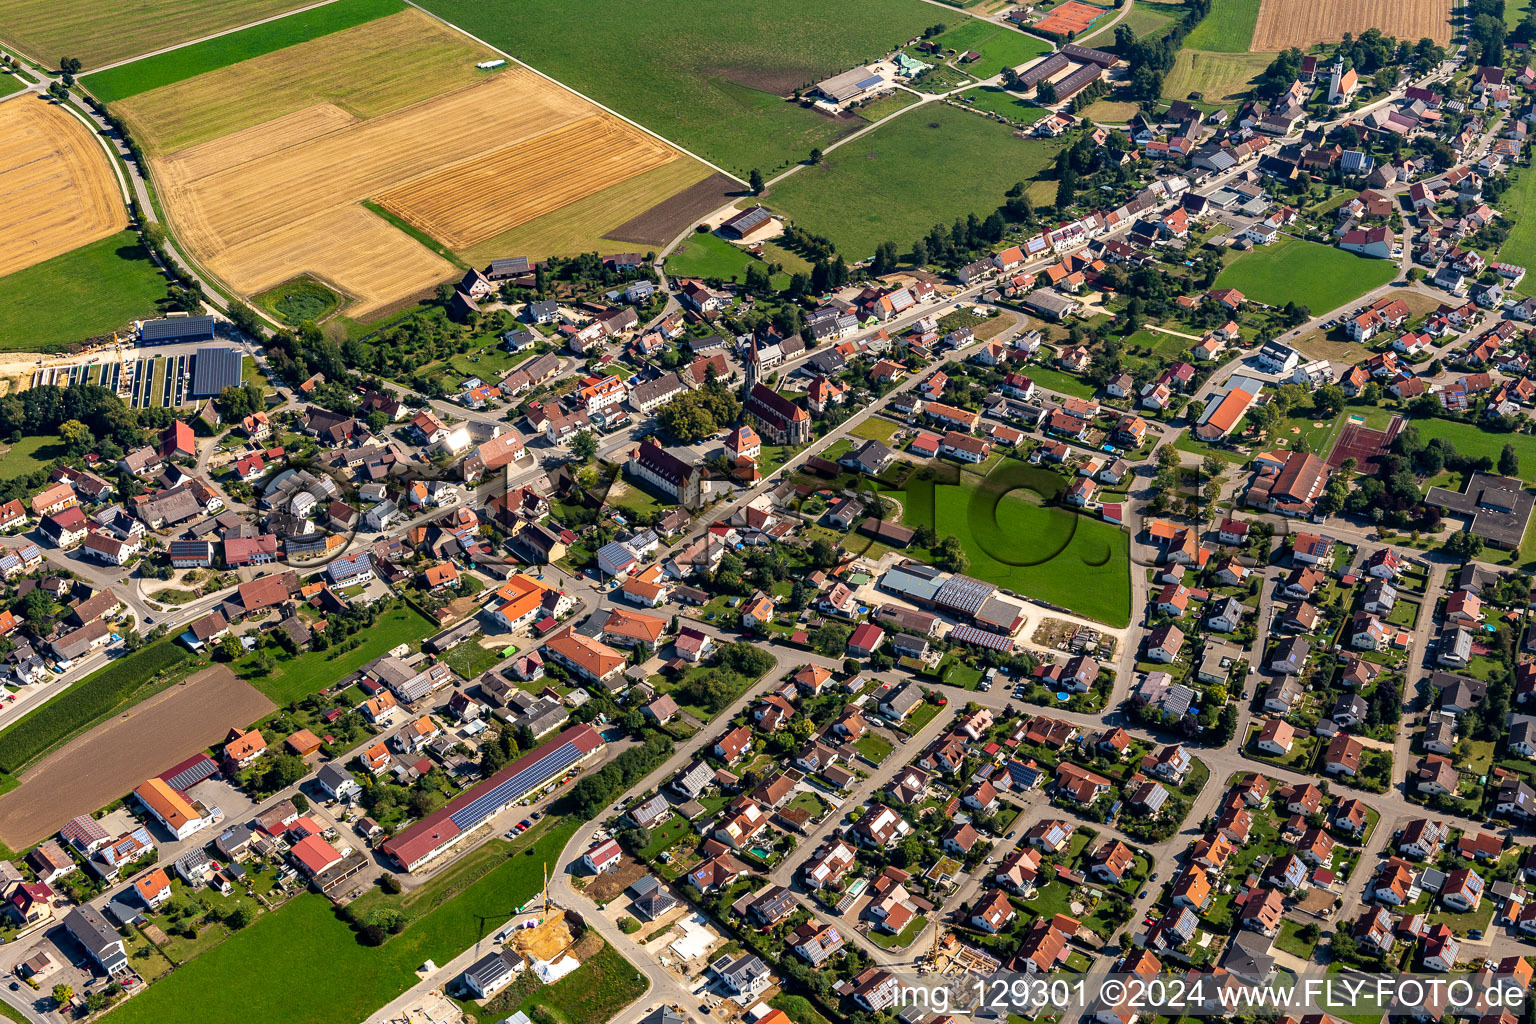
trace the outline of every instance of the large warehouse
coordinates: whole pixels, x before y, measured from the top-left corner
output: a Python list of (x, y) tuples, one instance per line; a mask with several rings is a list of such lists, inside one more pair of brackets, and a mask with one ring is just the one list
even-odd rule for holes
[(572, 767), (582, 764), (605, 745), (601, 735), (590, 725), (584, 724), (566, 730), (457, 797), (440, 809), (386, 841), (379, 848), (403, 870), (409, 872), (449, 850), (462, 838), (500, 813), (555, 779)]

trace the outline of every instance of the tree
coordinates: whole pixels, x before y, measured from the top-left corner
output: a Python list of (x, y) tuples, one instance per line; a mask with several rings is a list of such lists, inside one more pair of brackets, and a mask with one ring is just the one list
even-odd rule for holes
[(71, 456), (81, 456), (94, 446), (95, 439), (87, 426), (76, 419), (69, 419), (59, 426), (60, 437), (64, 441), (66, 449)]
[(762, 175), (759, 169), (753, 168), (750, 173), (749, 178), (749, 188), (753, 195), (761, 195), (765, 189), (765, 183)]
[(1446, 552), (1465, 561), (1473, 560), (1482, 552), (1484, 545), (1482, 538), (1472, 533), (1463, 532), (1452, 534), (1443, 546)]
[(574, 436), (571, 443), (572, 452), (580, 462), (584, 464), (591, 461), (597, 455), (597, 440), (594, 434), (588, 429), (583, 429)]
[(83, 69), (83, 64), (79, 59), (71, 57), (61, 58), (60, 65), (61, 72), (73, 75), (77, 75)]
[(267, 759), (268, 763), (262, 773), (262, 785), (269, 792), (276, 792), (298, 783), (308, 772), (308, 767), (302, 758), (292, 754), (281, 754)]
[(1015, 68), (1010, 66), (1004, 68), (1001, 74), (1001, 84), (1004, 89), (1010, 91), (1021, 91), (1023, 83)]
[(248, 926), (254, 919), (254, 910), (250, 905), (243, 903), (238, 903), (224, 917), (224, 923), (233, 931), (238, 931)]
[(1066, 168), (1062, 173), (1058, 183), (1055, 205), (1058, 212), (1064, 211), (1075, 202), (1075, 195), (1078, 177), (1075, 171)]
[(59, 82), (52, 82), (48, 87), (47, 93), (58, 102), (65, 102), (69, 94), (67, 87)]
[(1513, 478), (1519, 476), (1519, 460), (1512, 443), (1505, 443), (1502, 448), (1498, 462), (1498, 471), (1500, 475)]
[(62, 1007), (70, 1003), (74, 995), (74, 991), (71, 985), (65, 983), (61, 983), (54, 986), (52, 990), (52, 996), (56, 1006)]
[(816, 165), (822, 162), (823, 156), (823, 151), (819, 148), (813, 148), (810, 153), (810, 162), (812, 165)]
[(1313, 399), (1314, 407), (1320, 418), (1329, 418), (1337, 416), (1345, 408), (1347, 397), (1342, 389), (1337, 384), (1327, 384), (1314, 393)]
[(826, 622), (811, 635), (812, 647), (820, 653), (828, 657), (838, 657), (844, 653), (851, 631), (846, 627), (833, 622)]
[(1055, 104), (1058, 100), (1054, 84), (1049, 81), (1041, 81), (1036, 87), (1036, 98), (1038, 102), (1044, 105)]
[(962, 544), (955, 535), (946, 535), (932, 550), (934, 562), (941, 568), (951, 572), (962, 573), (968, 568), (969, 561)]

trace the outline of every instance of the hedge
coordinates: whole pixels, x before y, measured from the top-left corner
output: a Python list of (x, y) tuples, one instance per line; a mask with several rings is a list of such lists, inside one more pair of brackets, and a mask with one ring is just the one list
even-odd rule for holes
[(117, 660), (68, 687), (65, 691), (28, 714), (21, 721), (0, 733), (0, 769), (15, 774), (26, 764), (72, 733), (111, 713), (160, 674), (175, 667), (191, 656), (187, 649), (171, 640), (161, 640)]

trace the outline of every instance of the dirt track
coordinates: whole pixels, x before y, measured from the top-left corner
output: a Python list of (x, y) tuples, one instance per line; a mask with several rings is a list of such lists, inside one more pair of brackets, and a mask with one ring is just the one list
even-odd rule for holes
[(26, 849), (56, 831), (73, 816), (90, 813), (128, 793), (146, 779), (221, 740), (231, 726), (245, 727), (275, 709), (275, 705), (248, 683), (238, 679), (228, 668), (216, 665), (151, 698), (67, 744), (24, 775), (19, 787), (0, 798), (0, 841), (17, 850)]

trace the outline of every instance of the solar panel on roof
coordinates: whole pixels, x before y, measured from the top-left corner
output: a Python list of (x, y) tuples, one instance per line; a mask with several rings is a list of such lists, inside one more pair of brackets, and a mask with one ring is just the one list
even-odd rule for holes
[(237, 350), (230, 348), (198, 348), (194, 354), (192, 387), (191, 394), (196, 397), (210, 397), (220, 395), (225, 388), (241, 385), (243, 373), (243, 356)]
[(450, 815), (450, 819), (459, 829), (467, 831), (492, 813), (543, 783), (579, 760), (582, 754), (573, 742), (567, 742), (534, 764), (512, 776)]
[(142, 322), (140, 333), (141, 341), (147, 343), (165, 342), (179, 340), (212, 340), (214, 336), (214, 321), (211, 315), (174, 317)]
[(183, 792), (199, 782), (211, 777), (219, 772), (217, 763), (205, 755), (201, 755), (190, 764), (184, 763), (176, 767), (174, 774), (162, 776), (162, 780), (173, 789)]

